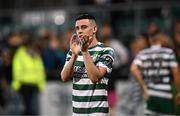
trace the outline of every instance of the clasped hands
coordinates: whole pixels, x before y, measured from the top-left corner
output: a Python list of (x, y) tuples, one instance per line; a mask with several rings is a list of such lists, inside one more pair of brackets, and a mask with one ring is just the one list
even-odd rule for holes
[(92, 39), (90, 37), (86, 35), (81, 36), (81, 38), (77, 38), (77, 35), (75, 34), (73, 34), (71, 38), (70, 45), (71, 49), (73, 54), (78, 55), (81, 49), (82, 52), (87, 52), (88, 50), (88, 48), (90, 44)]

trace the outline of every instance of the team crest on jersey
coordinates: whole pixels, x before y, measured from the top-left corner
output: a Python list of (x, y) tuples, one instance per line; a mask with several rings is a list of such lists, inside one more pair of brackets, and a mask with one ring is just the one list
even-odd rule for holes
[(98, 52), (94, 52), (96, 53), (92, 56), (92, 58), (94, 62), (98, 59), (99, 55)]

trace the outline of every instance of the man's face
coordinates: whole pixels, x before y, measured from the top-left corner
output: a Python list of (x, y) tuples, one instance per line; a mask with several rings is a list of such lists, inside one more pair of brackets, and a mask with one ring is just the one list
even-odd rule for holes
[(94, 36), (93, 35), (96, 31), (96, 27), (94, 23), (88, 19), (84, 19), (80, 20), (77, 20), (75, 25), (76, 33), (77, 34), (79, 39), (81, 40), (82, 39), (84, 35), (90, 36)]

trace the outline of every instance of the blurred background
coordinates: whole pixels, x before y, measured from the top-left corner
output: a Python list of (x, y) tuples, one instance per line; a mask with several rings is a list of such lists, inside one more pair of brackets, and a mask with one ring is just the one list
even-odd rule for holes
[(141, 95), (141, 90), (129, 72), (129, 67), (134, 56), (141, 50), (149, 46), (147, 35), (157, 30), (161, 31), (163, 34), (162, 41), (164, 46), (173, 48), (176, 54), (178, 63), (180, 58), (180, 4), (179, 0), (0, 0), (0, 114), (18, 114), (24, 115), (22, 114), (57, 115), (71, 115), (71, 94), (72, 88), (71, 82), (65, 83), (61, 82), (60, 73), (65, 61), (66, 54), (69, 49), (69, 40), (74, 31), (74, 25), (77, 14), (86, 12), (92, 14), (96, 17), (98, 26), (98, 37), (99, 41), (106, 43), (114, 48), (116, 54), (114, 68), (108, 87), (108, 91), (113, 97), (108, 99), (112, 110), (112, 115), (118, 115), (122, 114), (127, 115), (134, 115), (143, 114), (143, 110), (144, 102)]

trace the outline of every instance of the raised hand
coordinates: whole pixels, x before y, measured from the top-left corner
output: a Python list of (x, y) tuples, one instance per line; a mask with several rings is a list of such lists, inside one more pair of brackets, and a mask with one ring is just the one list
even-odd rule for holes
[(86, 52), (88, 49), (89, 45), (90, 45), (92, 40), (91, 37), (90, 37), (86, 35), (84, 35), (81, 40), (81, 50), (82, 52)]
[(73, 34), (70, 41), (70, 47), (72, 51), (72, 54), (77, 55), (79, 54), (81, 48), (80, 44), (77, 40), (77, 35), (75, 34)]

